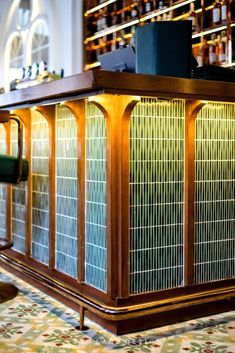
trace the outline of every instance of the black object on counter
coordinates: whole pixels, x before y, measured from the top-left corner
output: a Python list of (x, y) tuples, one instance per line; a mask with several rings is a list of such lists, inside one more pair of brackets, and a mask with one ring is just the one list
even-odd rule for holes
[(98, 56), (98, 60), (100, 61), (101, 65), (101, 67), (105, 70), (111, 71), (130, 72), (135, 73), (135, 52), (134, 47), (130, 46), (126, 46), (128, 47), (121, 48)]
[(212, 65), (204, 65), (206, 66), (197, 67), (192, 70), (192, 78), (198, 79), (209, 80), (220, 81), (231, 82), (235, 82), (235, 70), (230, 68), (226, 68), (218, 66)]

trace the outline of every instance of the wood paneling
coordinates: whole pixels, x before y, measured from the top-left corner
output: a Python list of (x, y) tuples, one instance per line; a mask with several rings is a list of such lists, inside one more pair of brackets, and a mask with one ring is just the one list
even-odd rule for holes
[(195, 123), (196, 117), (203, 104), (201, 101), (186, 101), (185, 128), (185, 135), (184, 148), (185, 152), (184, 167), (184, 286), (194, 285), (194, 209), (195, 187)]
[(129, 96), (120, 96), (106, 95), (100, 95), (92, 98), (92, 101), (102, 110), (107, 122), (107, 251), (108, 261), (107, 265), (108, 277), (108, 294), (112, 297), (127, 297), (129, 294), (128, 282), (129, 284), (129, 120), (131, 111), (136, 102), (136, 98)]

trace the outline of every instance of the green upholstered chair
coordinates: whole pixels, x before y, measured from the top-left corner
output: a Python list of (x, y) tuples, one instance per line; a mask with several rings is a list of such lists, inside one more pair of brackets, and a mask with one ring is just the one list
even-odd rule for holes
[[(10, 116), (9, 111), (0, 111), (0, 123), (7, 123), (10, 119), (15, 121), (18, 126), (18, 153), (16, 157), (7, 155), (0, 155), (0, 183), (17, 184), (22, 181), (26, 181), (28, 177), (28, 173), (29, 169), (28, 165), (28, 161), (22, 158), (23, 142), (23, 138), (22, 125), (19, 119), (14, 116)], [(7, 301), (14, 298), (17, 294), (18, 290), (14, 285), (6, 283), (0, 282), (0, 303)], [(0, 251), (8, 249), (13, 246), (13, 242), (7, 239), (0, 236)]]

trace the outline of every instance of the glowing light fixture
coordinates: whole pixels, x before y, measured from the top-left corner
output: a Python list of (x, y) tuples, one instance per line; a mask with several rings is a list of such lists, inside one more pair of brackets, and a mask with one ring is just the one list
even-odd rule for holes
[(100, 4), (99, 5), (92, 8), (93, 9), (88, 10), (85, 12), (85, 16), (89, 15), (89, 14), (99, 10), (100, 9), (101, 9), (106, 6), (117, 1), (118, 0), (110, 0), (106, 1), (104, 3)]
[(93, 36), (86, 39), (85, 42), (86, 43), (88, 42), (96, 39), (107, 35), (121, 30), (125, 28), (139, 23), (139, 21), (140, 20), (136, 19), (135, 20), (127, 22), (117, 26), (105, 29), (105, 30), (99, 32)]
[(228, 27), (225, 26), (222, 26), (215, 28), (205, 31), (200, 32), (200, 33), (194, 34), (193, 33), (192, 38), (197, 38), (201, 36), (217, 32), (224, 30)]
[(85, 70), (88, 70), (93, 68), (98, 67), (100, 66), (100, 62), (95, 62), (91, 64), (87, 64), (85, 67)]

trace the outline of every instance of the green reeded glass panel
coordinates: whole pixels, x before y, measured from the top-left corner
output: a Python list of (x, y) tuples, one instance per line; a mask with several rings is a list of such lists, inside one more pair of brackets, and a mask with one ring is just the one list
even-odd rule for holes
[[(27, 213), (26, 204), (26, 197), (27, 189), (26, 191), (27, 182), (21, 182), (20, 184), (12, 186), (12, 229), (13, 245), (13, 249), (24, 254), (25, 252), (26, 228), (26, 217)], [(11, 122), (11, 137), (12, 137), (11, 141), (12, 155), (16, 156), (18, 152), (18, 126), (16, 122)], [(23, 157), (25, 157), (25, 128), (23, 131), (24, 136), (23, 137)]]
[(225, 103), (209, 103), (203, 107), (198, 116), (196, 122), (196, 143), (195, 170), (196, 174), (195, 207), (195, 279), (196, 283), (201, 283), (230, 278), (235, 277), (235, 104)]
[(130, 284), (130, 294), (148, 292), (180, 286), (183, 280), (183, 171), (184, 149), (184, 120), (185, 102), (181, 100), (160, 100), (148, 98), (143, 98), (135, 107), (131, 114), (130, 127)]
[(92, 103), (88, 103), (86, 109), (86, 237), (85, 241), (86, 261), (85, 267), (86, 275), (86, 282), (95, 287), (105, 292), (107, 288), (107, 260), (106, 237), (106, 232), (107, 228), (106, 223), (106, 147), (106, 128), (105, 119), (101, 111)]
[(37, 260), (48, 265), (49, 255), (49, 157), (49, 133), (47, 121), (39, 112), (33, 110), (32, 115), (32, 190), (33, 192), (32, 196), (33, 200), (32, 213), (32, 257)]
[[(0, 184), (0, 237), (5, 237), (6, 235), (6, 187), (4, 184)], [(0, 124), (0, 153), (2, 154), (6, 154), (6, 132), (4, 127), (3, 124)]]
[(78, 259), (77, 218), (77, 156), (78, 149), (77, 144), (77, 126), (76, 121), (72, 113), (66, 107), (58, 106), (56, 108), (56, 268), (61, 271), (73, 277), (77, 278)]

